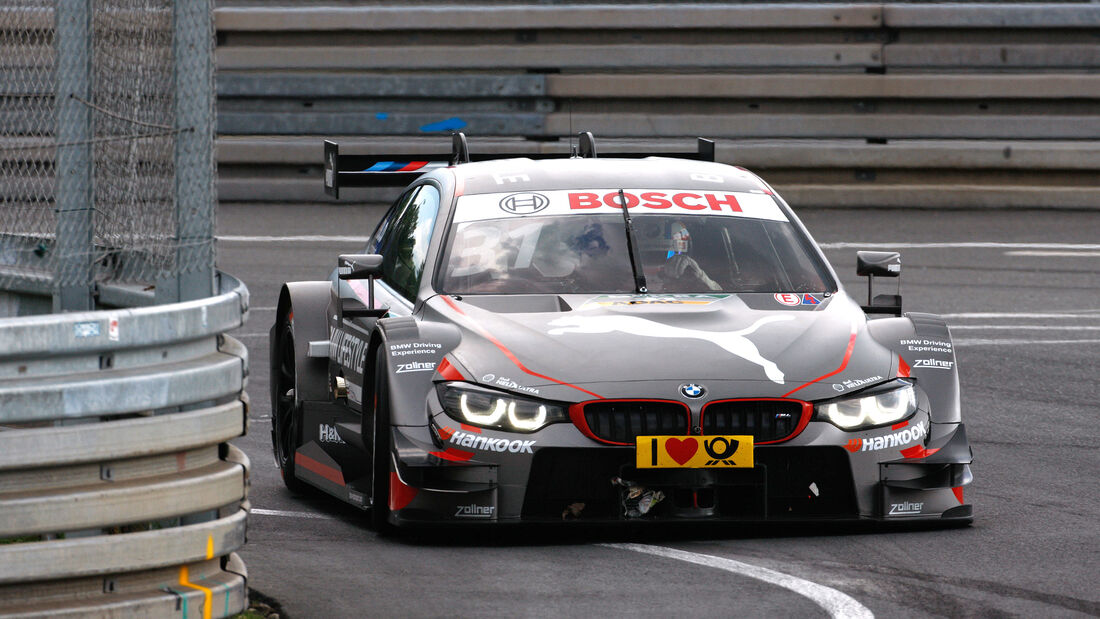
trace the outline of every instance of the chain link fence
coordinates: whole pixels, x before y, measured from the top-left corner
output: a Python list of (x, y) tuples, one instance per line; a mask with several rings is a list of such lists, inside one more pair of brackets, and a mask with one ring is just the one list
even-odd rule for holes
[(6, 0), (0, 8), (0, 289), (8, 289), (27, 279), (50, 283), (55, 295), (54, 310), (93, 309), (96, 283), (155, 284), (159, 303), (209, 296), (213, 292), (214, 132), (213, 62), (214, 36), (211, 0)]

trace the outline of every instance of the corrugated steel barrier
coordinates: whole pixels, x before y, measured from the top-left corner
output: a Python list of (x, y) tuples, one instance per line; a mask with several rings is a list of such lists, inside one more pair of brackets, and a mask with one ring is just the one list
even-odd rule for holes
[(86, 617), (90, 616), (225, 617), (247, 607), (246, 568), (234, 552), (245, 542), (249, 461), (243, 452), (226, 442), (246, 432), (248, 399), (244, 391), (248, 370), (247, 348), (224, 333), (242, 325), (248, 312), (248, 289), (233, 277), (220, 273), (218, 296), (169, 305), (0, 319), (0, 617)]
[[(423, 137), (461, 128), (470, 137), (471, 149), (528, 151), (538, 148), (568, 151), (557, 138), (583, 129), (596, 133), (602, 156), (620, 148), (692, 148), (696, 136), (716, 138), (718, 159), (762, 172), (795, 206), (1048, 207), (1095, 208), (1100, 202), (1100, 9), (1097, 3), (617, 3), (493, 2), (463, 6), (431, 0), (403, 5), (320, 6), (302, 1), (274, 7), (224, 0), (216, 13), (220, 196), (222, 200), (322, 201), (320, 136), (339, 136), (342, 148), (431, 153), (447, 143)], [(376, 189), (350, 192), (348, 198), (372, 201), (386, 198)]]

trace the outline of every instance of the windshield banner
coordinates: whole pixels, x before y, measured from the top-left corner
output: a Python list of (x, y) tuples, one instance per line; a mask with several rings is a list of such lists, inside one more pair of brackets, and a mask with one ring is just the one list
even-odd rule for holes
[[(580, 189), (570, 190), (533, 191), (468, 195), (459, 197), (454, 222), (462, 222), (525, 216), (614, 213), (621, 210), (618, 189)], [(789, 221), (771, 195), (760, 193), (669, 189), (623, 189), (628, 209), (635, 215), (649, 212), (682, 215), (716, 215), (782, 221)]]

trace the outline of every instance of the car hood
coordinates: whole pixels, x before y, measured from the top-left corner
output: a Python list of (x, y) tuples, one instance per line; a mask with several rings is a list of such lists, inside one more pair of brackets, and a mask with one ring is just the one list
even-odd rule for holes
[(449, 321), (461, 329), (462, 341), (451, 353), (452, 361), (469, 380), (513, 391), (572, 401), (602, 397), (671, 397), (680, 383), (704, 384), (713, 397), (785, 397), (810, 400), (833, 396), (886, 380), (896, 371), (896, 356), (869, 336), (865, 316), (857, 304), (842, 293), (831, 295), (651, 295), (463, 297), (437, 296), (428, 301), (426, 318)]

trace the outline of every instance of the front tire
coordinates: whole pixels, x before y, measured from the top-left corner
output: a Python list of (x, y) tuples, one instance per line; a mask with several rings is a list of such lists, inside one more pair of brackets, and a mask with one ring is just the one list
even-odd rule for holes
[(292, 493), (299, 494), (306, 492), (308, 488), (306, 484), (296, 477), (294, 456), (299, 444), (302, 424), (301, 408), (297, 400), (295, 387), (297, 376), (293, 326), (288, 317), (290, 313), (281, 315), (275, 329), (275, 344), (271, 359), (272, 403), (272, 439), (276, 462), (285, 485)]

